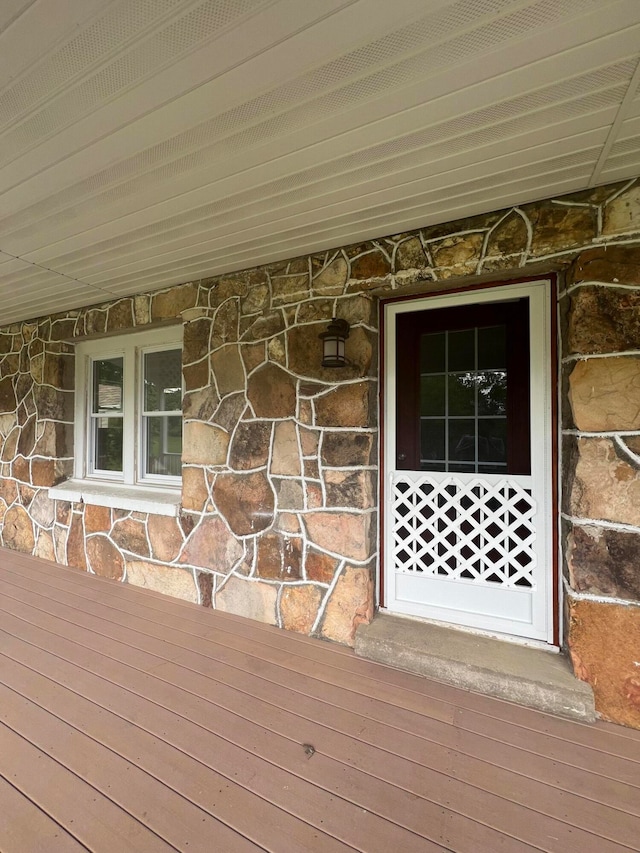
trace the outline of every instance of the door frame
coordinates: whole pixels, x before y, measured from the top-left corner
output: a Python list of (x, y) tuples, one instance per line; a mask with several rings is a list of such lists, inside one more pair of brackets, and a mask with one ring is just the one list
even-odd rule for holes
[[(543, 350), (538, 356), (546, 366), (546, 373), (540, 380), (544, 387), (545, 410), (543, 415), (532, 414), (532, 428), (535, 428), (536, 419), (543, 418), (548, 437), (545, 465), (545, 495), (547, 507), (543, 524), (549, 573), (546, 595), (547, 626), (544, 641), (532, 640), (481, 628), (461, 628), (526, 643), (560, 646), (560, 601), (558, 504), (558, 386), (557, 327), (557, 282), (555, 273), (533, 277), (490, 282), (417, 294), (380, 299), (380, 421), (380, 502), (379, 539), (380, 545), (378, 599), (379, 607), (386, 610), (387, 604), (385, 589), (387, 549), (386, 530), (388, 523), (387, 498), (389, 490), (389, 466), (395, 458), (395, 330), (390, 330), (388, 324), (389, 307), (401, 303), (409, 311), (425, 310), (481, 303), (499, 302), (522, 295), (541, 291), (544, 302), (543, 341), (530, 341), (530, 354), (534, 362), (534, 346)], [(429, 621), (440, 621), (429, 617)]]

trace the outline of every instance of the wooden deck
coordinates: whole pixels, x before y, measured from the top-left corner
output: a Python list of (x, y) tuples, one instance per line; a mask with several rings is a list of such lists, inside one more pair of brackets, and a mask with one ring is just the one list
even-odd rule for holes
[(532, 850), (595, 853), (640, 849), (640, 733), (603, 723), (588, 727), (459, 690), (356, 658), (350, 651), (0, 549), (0, 850), (4, 853), (75, 851), (234, 851), (407, 853), (446, 850), (473, 853)]

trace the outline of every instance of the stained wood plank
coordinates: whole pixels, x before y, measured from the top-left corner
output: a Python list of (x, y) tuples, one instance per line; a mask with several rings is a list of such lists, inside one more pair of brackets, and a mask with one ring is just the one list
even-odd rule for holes
[(61, 853), (86, 853), (87, 848), (78, 841), (30, 800), (0, 776), (0, 849), (5, 853)]
[[(638, 736), (608, 725), (582, 726), (452, 688), (356, 658), (351, 651), (140, 590), (90, 577), (0, 549), (0, 682), (0, 709), (13, 715), (11, 733), (67, 773), (142, 825), (140, 820), (117, 803), (106, 786), (116, 767), (108, 762), (106, 776), (86, 778), (101, 753), (126, 764), (144, 780), (139, 804), (151, 802), (143, 785), (163, 785), (170, 795), (220, 821), (246, 849), (299, 850), (386, 850), (394, 846), (406, 851), (441, 850), (469, 853), (489, 850), (606, 853), (638, 849), (640, 801)], [(271, 812), (307, 827), (307, 848), (281, 831), (277, 847), (269, 835), (256, 836), (260, 801)], [(238, 807), (221, 814), (199, 796), (198, 788), (224, 797), (224, 792), (205, 784), (212, 773), (233, 786)], [(67, 765), (69, 750), (59, 748), (80, 736), (91, 742), (92, 767)], [(153, 837), (168, 844), (155, 821), (161, 821), (153, 808)], [(24, 810), (33, 798), (11, 785)], [(57, 819), (34, 801), (46, 821)]]
[[(539, 812), (575, 827), (569, 840), (576, 842), (576, 835), (585, 836), (584, 830), (600, 835), (604, 826), (609, 840), (622, 844), (634, 844), (639, 822), (621, 812), (612, 815), (611, 810), (572, 794), (552, 789), (526, 777), (502, 771), (485, 763), (455, 755), (443, 760), (435, 774), (425, 767), (431, 749), (421, 748), (416, 738), (405, 737), (407, 755), (403, 761), (396, 753), (397, 741), (382, 750), (333, 730), (339, 710), (327, 716), (326, 725), (315, 724), (275, 706), (226, 690), (226, 706), (232, 705), (233, 714), (225, 714), (211, 702), (201, 701), (207, 686), (202, 678), (191, 678), (190, 693), (132, 668), (129, 664), (109, 659), (39, 629), (30, 628), (31, 643), (37, 642), (39, 650), (50, 649), (62, 657), (62, 672), (56, 675), (57, 681), (65, 681), (65, 662), (88, 670), (141, 695), (211, 731), (227, 731), (235, 742), (250, 742), (261, 755), (293, 772), (303, 772), (304, 777), (339, 794), (341, 789), (347, 789), (351, 800), (359, 793), (358, 804), (383, 814), (414, 831), (422, 832), (433, 819), (424, 803), (414, 821), (410, 819), (412, 811), (393, 791), (382, 790), (378, 804), (364, 798), (355, 771), (361, 771), (410, 792), (414, 797), (425, 798), (427, 790), (439, 792), (438, 804), (457, 802), (461, 811), (478, 820), (498, 807), (477, 792), (485, 790), (507, 801), (501, 809), (501, 818), (505, 823), (511, 802), (527, 808), (516, 815), (518, 827), (513, 834), (521, 838), (526, 820), (535, 821), (529, 831), (540, 832), (540, 821), (529, 813)], [(61, 665), (46, 653), (38, 666), (32, 650), (25, 656), (18, 647), (15, 651), (5, 638), (0, 644), (4, 652), (51, 676)], [(299, 745), (312, 742), (316, 750), (313, 760), (295, 761), (301, 757)], [(325, 755), (336, 762), (348, 762), (341, 772), (327, 766)], [(19, 634), (20, 626), (17, 620), (7, 617), (5, 627)], [(340, 788), (329, 788), (326, 780), (339, 778)], [(215, 694), (218, 701), (226, 685), (217, 684)], [(569, 830), (563, 827), (555, 830), (557, 839)], [(68, 677), (77, 671), (67, 665)], [(288, 764), (282, 761), (288, 752), (290, 756)], [(582, 837), (583, 845), (591, 840), (587, 837)], [(116, 708), (122, 704), (114, 698)], [(369, 794), (375, 784), (369, 783)]]

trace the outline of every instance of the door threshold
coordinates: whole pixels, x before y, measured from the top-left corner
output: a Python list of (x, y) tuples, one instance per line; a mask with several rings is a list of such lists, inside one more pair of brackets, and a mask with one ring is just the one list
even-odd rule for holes
[(358, 626), (355, 641), (355, 652), (358, 656), (396, 667), (464, 689), (506, 700), (538, 710), (585, 722), (594, 722), (596, 718), (593, 692), (589, 684), (575, 678), (566, 656), (543, 649), (525, 646), (432, 623), (378, 612), (370, 624)]

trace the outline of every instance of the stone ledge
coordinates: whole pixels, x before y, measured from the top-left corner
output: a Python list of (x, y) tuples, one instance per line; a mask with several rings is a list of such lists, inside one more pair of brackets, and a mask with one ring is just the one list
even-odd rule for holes
[(360, 625), (356, 631), (355, 652), (361, 657), (400, 668), (462, 688), (503, 699), (542, 711), (591, 723), (596, 719), (593, 692), (588, 684), (575, 678), (566, 657), (541, 649), (532, 648), (424, 622), (386, 614), (378, 614), (369, 625)]

